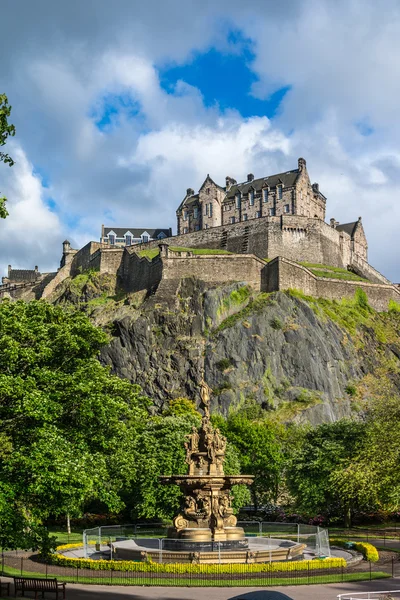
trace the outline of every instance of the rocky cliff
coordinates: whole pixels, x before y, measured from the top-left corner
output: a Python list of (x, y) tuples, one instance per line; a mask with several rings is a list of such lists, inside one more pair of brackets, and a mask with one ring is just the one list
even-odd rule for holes
[(157, 295), (147, 299), (142, 293), (119, 297), (112, 277), (92, 274), (65, 283), (53, 298), (54, 302), (79, 304), (95, 322), (108, 330), (112, 339), (100, 356), (101, 363), (111, 366), (113, 372), (141, 385), (145, 393), (154, 400), (155, 405), (159, 410), (172, 398), (182, 396), (197, 398), (199, 381), (204, 364), (206, 382), (214, 389), (213, 409), (226, 413), (230, 407), (254, 401), (271, 410), (281, 420), (308, 421), (315, 424), (325, 421), (332, 421), (360, 410), (364, 399), (381, 393), (383, 379), (386, 391), (400, 395), (400, 316), (396, 311), (378, 314), (365, 304), (365, 297), (342, 303), (307, 298), (295, 293), (256, 294), (242, 282), (210, 289), (199, 281), (187, 279), (172, 284), (170, 298), (167, 293), (159, 304)]

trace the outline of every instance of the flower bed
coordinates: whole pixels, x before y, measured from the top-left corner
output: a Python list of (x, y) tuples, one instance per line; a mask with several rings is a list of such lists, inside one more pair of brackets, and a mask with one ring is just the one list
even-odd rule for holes
[(338, 539), (334, 539), (330, 538), (330, 543), (342, 547), (346, 547), (346, 544), (352, 544), (352, 547), (363, 555), (364, 559), (371, 562), (377, 562), (379, 559), (379, 555), (378, 551), (375, 546), (366, 542), (355, 542), (347, 540)]

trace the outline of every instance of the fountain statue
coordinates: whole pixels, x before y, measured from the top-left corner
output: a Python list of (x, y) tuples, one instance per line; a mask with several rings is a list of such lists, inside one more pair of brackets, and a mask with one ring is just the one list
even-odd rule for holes
[(231, 489), (233, 485), (242, 484), (251, 485), (254, 476), (241, 475), (225, 476), (223, 467), (227, 441), (218, 428), (213, 428), (210, 418), (210, 398), (212, 391), (205, 381), (203, 376), (200, 385), (201, 407), (204, 412), (200, 428), (192, 427), (192, 433), (185, 437), (186, 462), (189, 468), (188, 476), (161, 476), (162, 484), (178, 484), (185, 496), (179, 514), (175, 516), (172, 527), (168, 530), (168, 535), (163, 547), (173, 550), (204, 551), (216, 549), (230, 550), (247, 548), (248, 544), (243, 528), (237, 526), (237, 520), (233, 513)]

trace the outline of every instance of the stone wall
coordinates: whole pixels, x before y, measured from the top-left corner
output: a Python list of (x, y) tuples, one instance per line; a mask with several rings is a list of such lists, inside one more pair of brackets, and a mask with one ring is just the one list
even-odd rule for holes
[(118, 278), (119, 283), (126, 292), (135, 292), (143, 290), (154, 290), (159, 284), (163, 275), (163, 263), (160, 256), (156, 256), (152, 261), (146, 257), (139, 257), (135, 252), (131, 253), (125, 251)]
[(313, 273), (306, 268), (282, 257), (278, 257), (267, 264), (262, 274), (262, 291), (271, 292), (293, 288), (301, 291), (307, 295), (339, 300), (343, 298), (353, 298), (357, 288), (361, 288), (366, 292), (370, 305), (378, 311), (386, 311), (390, 298), (400, 303), (400, 291), (393, 284), (348, 281), (316, 277)]
[(180, 279), (186, 277), (193, 277), (209, 283), (220, 283), (238, 281), (245, 281), (255, 289), (259, 291), (261, 286), (261, 273), (266, 263), (253, 255), (195, 255), (189, 256), (185, 253), (181, 256), (177, 253), (169, 252), (167, 257), (162, 257), (163, 268), (162, 275), (163, 279)]
[(107, 245), (98, 242), (90, 242), (82, 248), (76, 252), (71, 263), (71, 276), (73, 277), (77, 275), (82, 272), (91, 268), (90, 263), (93, 255), (98, 249), (103, 248)]

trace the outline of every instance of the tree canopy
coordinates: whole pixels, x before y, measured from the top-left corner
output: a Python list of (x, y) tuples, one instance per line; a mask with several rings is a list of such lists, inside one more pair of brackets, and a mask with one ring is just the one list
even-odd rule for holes
[[(9, 136), (15, 136), (15, 129), (14, 125), (10, 124), (8, 120), (10, 116), (12, 107), (9, 105), (7, 96), (4, 94), (0, 94), (0, 146), (4, 146)], [(6, 197), (0, 197), (0, 218), (6, 218), (8, 214), (5, 204), (6, 204)], [(11, 166), (14, 164), (13, 159), (6, 153), (0, 150), (0, 161)]]

